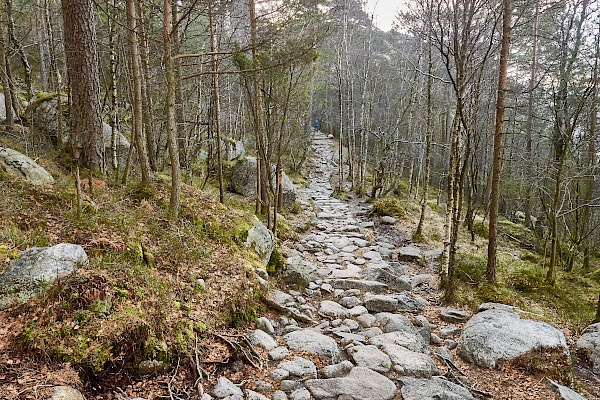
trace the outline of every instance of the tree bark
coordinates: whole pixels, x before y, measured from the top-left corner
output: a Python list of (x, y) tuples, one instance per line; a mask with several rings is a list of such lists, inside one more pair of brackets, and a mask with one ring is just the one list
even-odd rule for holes
[[(98, 60), (95, 23), (92, 2), (91, 0), (62, 0), (62, 11), (64, 23), (64, 41), (70, 98), (70, 149), (74, 158), (80, 161), (90, 169), (99, 168), (104, 170), (102, 136), (102, 125), (100, 107), (100, 90)], [(59, 107), (58, 114), (63, 111)]]

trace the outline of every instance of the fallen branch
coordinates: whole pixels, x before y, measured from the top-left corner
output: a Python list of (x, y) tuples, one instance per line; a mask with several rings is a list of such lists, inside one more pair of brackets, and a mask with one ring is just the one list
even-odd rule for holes
[[(250, 350), (252, 354), (248, 354), (246, 348), (237, 341), (228, 339), (223, 335), (216, 333), (211, 333), (215, 336), (221, 339), (227, 344), (237, 353), (241, 353), (246, 360), (254, 367), (258, 369), (262, 369), (262, 360), (260, 356), (245, 336), (241, 336), (237, 335), (235, 336), (242, 338), (245, 344)], [(257, 359), (258, 361), (254, 360)]]
[(267, 298), (261, 294), (260, 297), (261, 301), (271, 308), (277, 311), (288, 314), (292, 315), (294, 319), (295, 319), (308, 324), (315, 324), (314, 320), (308, 316), (302, 314), (298, 311), (289, 307), (284, 306), (274, 301)]
[(485, 398), (493, 398), (493, 395), (491, 393), (474, 388), (466, 384), (458, 377), (454, 374), (453, 369), (457, 371), (461, 376), (466, 376), (453, 362), (453, 361), (449, 359), (438, 353), (434, 353), (438, 358), (446, 364), (447, 369), (444, 375), (448, 380), (457, 384), (463, 387), (472, 393), (481, 396)]
[(522, 246), (530, 249), (536, 247), (532, 244), (531, 244), (524, 242), (513, 236), (505, 232), (501, 232), (510, 239), (518, 243)]

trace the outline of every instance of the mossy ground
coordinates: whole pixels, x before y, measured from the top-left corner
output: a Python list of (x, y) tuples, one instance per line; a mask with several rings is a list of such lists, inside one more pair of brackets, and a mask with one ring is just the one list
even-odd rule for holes
[(191, 186), (183, 186), (180, 217), (176, 225), (169, 220), (169, 181), (158, 177), (150, 187), (137, 184), (122, 185), (109, 181), (96, 180), (85, 191), (85, 199), (91, 206), (85, 207), (78, 219), (75, 185), (69, 170), (47, 161), (57, 180), (53, 186), (32, 187), (6, 174), (0, 175), (0, 185), (4, 198), (0, 205), (0, 273), (20, 251), (33, 246), (48, 246), (63, 242), (83, 245), (89, 257), (89, 265), (79, 267), (72, 275), (58, 280), (42, 297), (8, 310), (9, 315), (23, 317), (27, 322), (14, 345), (27, 352), (74, 365), (88, 377), (110, 369), (134, 369), (139, 361), (150, 358), (183, 359), (201, 348), (211, 332), (244, 324), (258, 317), (263, 309), (258, 296), (261, 289), (251, 268), (253, 257), (240, 245), (239, 226), (250, 223), (250, 215), (233, 207), (235, 200), (221, 206), (209, 191), (202, 192)]

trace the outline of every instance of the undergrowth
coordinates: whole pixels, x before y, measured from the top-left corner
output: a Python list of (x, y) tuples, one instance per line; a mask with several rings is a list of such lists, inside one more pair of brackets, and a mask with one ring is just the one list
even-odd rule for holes
[(90, 264), (79, 268), (70, 276), (59, 279), (42, 297), (8, 311), (14, 316), (21, 316), (28, 321), (18, 338), (18, 344), (30, 352), (58, 361), (72, 363), (88, 376), (112, 369), (135, 369), (143, 359), (159, 359), (167, 361), (194, 353), (197, 340), (201, 344), (207, 332), (245, 324), (255, 319), (263, 310), (259, 298), (260, 290), (252, 266), (256, 261), (240, 244), (241, 234), (239, 226), (251, 227), (248, 214), (218, 203), (212, 196), (187, 186), (182, 189), (181, 218), (175, 226), (169, 219), (169, 188), (167, 182), (159, 177), (151, 186), (125, 185), (102, 182), (85, 191), (85, 198), (91, 206), (83, 209), (81, 217), (77, 218), (75, 185), (67, 170), (53, 186), (33, 188), (5, 175), (1, 177), (0, 186), (6, 200), (0, 203), (0, 272), (24, 249), (35, 246), (48, 246), (64, 242), (79, 244), (85, 248)]

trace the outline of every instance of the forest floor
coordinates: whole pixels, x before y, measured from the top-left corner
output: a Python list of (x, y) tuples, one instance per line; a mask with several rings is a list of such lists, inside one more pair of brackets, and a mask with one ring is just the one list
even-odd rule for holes
[[(52, 351), (54, 343), (43, 341), (33, 352), (22, 339), (22, 332), (30, 323), (46, 318), (39, 308), (43, 303), (33, 302), (28, 305), (0, 311), (0, 399), (47, 399), (51, 386), (66, 385), (80, 389), (88, 399), (118, 400), (140, 397), (150, 400), (165, 399), (195, 399), (201, 397), (201, 391), (209, 391), (218, 376), (226, 376), (235, 382), (246, 382), (246, 387), (253, 388), (251, 383), (258, 379), (269, 381), (267, 370), (231, 362), (236, 356), (225, 342), (209, 335), (205, 338), (195, 337), (194, 349), (201, 349), (201, 366), (194, 359), (200, 352), (188, 352), (190, 359), (181, 359), (166, 372), (142, 376), (123, 368), (113, 368), (91, 379), (81, 379), (85, 374), (79, 365), (57, 360)], [(456, 369), (454, 373), (468, 386), (488, 395), (490, 399), (514, 400), (553, 399), (554, 395), (548, 388), (546, 378), (552, 372), (550, 366), (531, 369), (529, 365), (504, 365), (496, 370), (483, 369), (464, 362), (454, 352)], [(44, 227), (47, 242), (56, 242), (65, 239), (83, 242), (90, 248), (94, 239), (98, 239), (99, 231), (86, 226), (78, 226), (79, 232), (70, 225), (60, 222), (64, 216), (48, 204), (56, 199), (47, 193), (42, 197), (11, 182), (3, 189), (16, 188), (11, 198), (7, 191), (7, 200), (18, 201), (17, 196), (22, 196), (34, 205), (33, 209), (18, 207), (11, 211), (6, 203), (0, 215), (13, 221), (12, 225), (32, 234), (32, 227)], [(240, 270), (223, 264), (222, 260), (229, 257), (231, 245), (222, 238), (223, 233), (215, 230), (208, 238), (216, 242), (206, 245), (213, 258), (201, 262), (210, 266), (210, 270), (203, 269), (201, 275), (207, 280), (220, 279), (220, 290), (197, 300), (211, 302), (207, 308), (213, 312), (212, 318), (218, 318), (217, 311), (229, 304), (221, 298), (234, 295)], [(364, 210), (373, 206), (346, 192), (345, 200), (358, 219), (375, 221), (375, 226), (366, 234), (374, 241), (384, 239), (399, 246), (411, 242), (410, 237), (415, 228), (417, 201), (404, 199), (403, 203), (406, 213), (393, 227), (381, 224), (378, 215), (365, 215)], [(446, 325), (438, 316), (445, 306), (440, 301), (441, 296), (435, 263), (410, 263), (408, 275), (430, 274), (435, 277), (429, 282), (416, 288), (415, 294), (429, 301), (430, 305), (422, 312), (431, 323), (440, 326)], [(600, 381), (577, 356), (573, 355), (574, 387), (590, 400), (600, 400)], [(423, 250), (438, 249), (442, 246), (439, 238), (442, 227), (441, 216), (430, 207), (427, 214), (426, 239), (423, 243), (410, 243)], [(241, 214), (225, 217), (229, 210), (220, 208), (210, 196), (204, 196), (198, 204), (188, 206), (191, 214), (200, 208), (212, 215), (214, 222), (230, 227)], [(106, 226), (102, 232), (108, 251), (125, 249), (130, 243), (130, 229), (106, 231)], [(252, 327), (247, 325), (232, 329), (228, 323), (210, 327), (212, 332), (235, 338), (248, 332)], [(545, 313), (544, 318), (563, 330), (572, 349), (577, 332), (564, 320), (552, 320), (552, 313)], [(281, 247), (284, 256), (301, 238), (315, 231), (314, 225), (299, 236), (289, 235)], [(310, 225), (303, 214), (286, 215), (292, 228), (299, 229)], [(474, 244), (465, 239), (461, 245), (463, 251), (475, 253), (483, 248), (484, 239), (479, 237)], [(151, 210), (161, 210), (160, 201), (149, 199), (133, 204), (137, 209), (141, 205)], [(470, 310), (479, 299), (477, 293), (465, 292), (464, 298), (475, 297), (463, 302), (458, 305)], [(3, 229), (0, 244), (11, 244), (10, 250), (14, 249), (14, 239), (11, 243), (6, 233), (11, 229), (4, 220), (0, 225)], [(161, 251), (160, 243), (147, 240), (158, 261), (168, 256)], [(517, 253), (513, 243), (501, 249), (507, 258)], [(108, 188), (100, 190), (96, 187), (96, 196), (110, 195), (116, 199), (117, 195)], [(141, 219), (142, 226), (151, 227), (153, 223), (164, 224), (160, 217), (158, 221)], [(19, 242), (36, 245), (40, 239), (26, 236)], [(11, 258), (9, 251), (2, 254), (1, 271)], [(260, 314), (277, 320), (273, 312), (263, 309)], [(244, 200), (232, 195), (232, 204), (239, 206)], [(534, 302), (528, 304), (531, 310), (539, 310), (541, 306)], [(158, 230), (162, 236), (177, 235), (177, 231), (162, 232)], [(148, 239), (152, 232), (144, 229), (140, 235)], [(204, 380), (198, 378), (204, 368), (208, 375)], [(447, 367), (434, 358), (443, 373)], [(191, 198), (199, 194), (190, 190), (186, 198)], [(334, 169), (309, 173), (334, 173)], [(162, 199), (167, 193), (159, 193), (154, 198)], [(184, 276), (183, 270), (177, 269), (176, 276)], [(168, 311), (178, 314), (179, 307)], [(336, 186), (335, 173), (331, 185)], [(204, 222), (204, 231), (211, 227)], [(178, 321), (174, 320), (169, 324), (176, 325)], [(138, 301), (146, 301), (140, 295)], [(266, 359), (265, 353), (259, 355)]]

